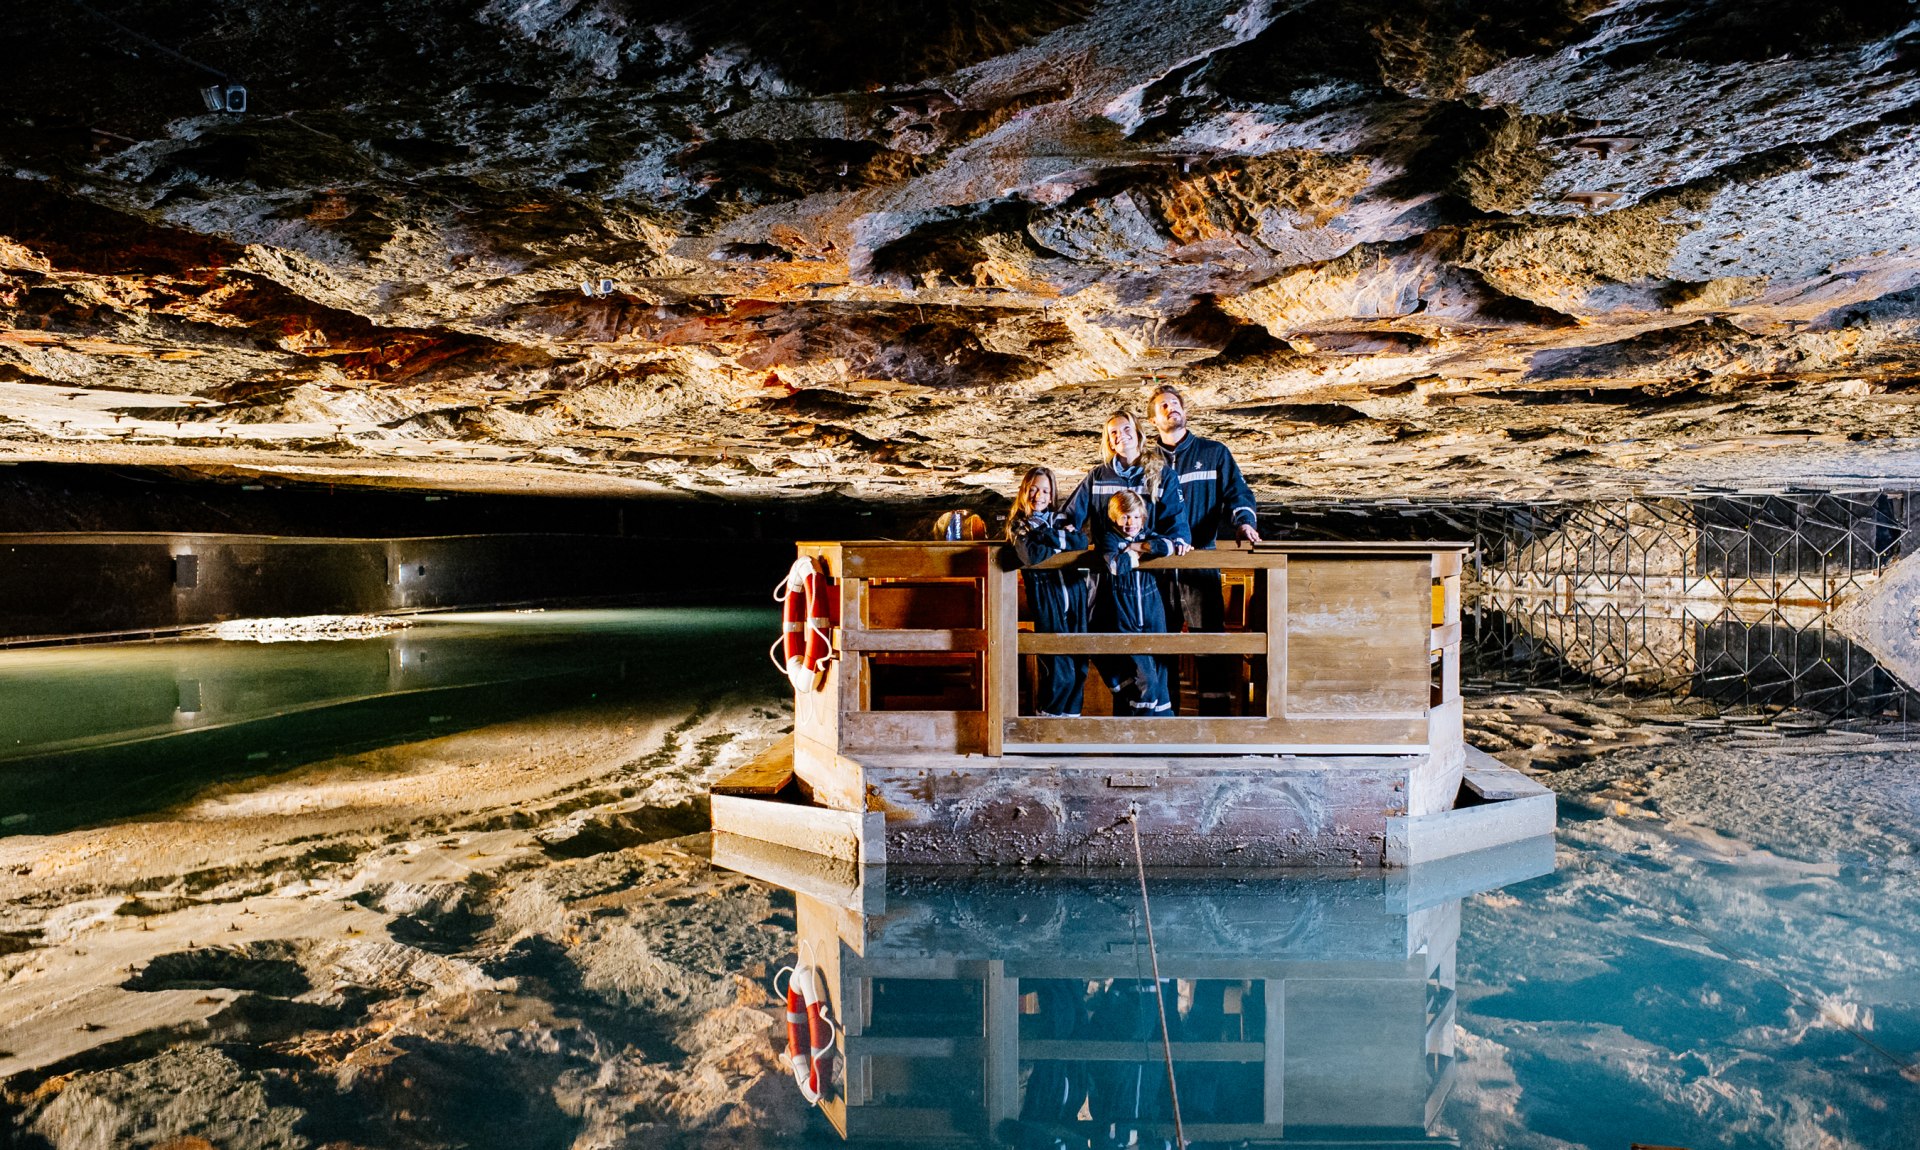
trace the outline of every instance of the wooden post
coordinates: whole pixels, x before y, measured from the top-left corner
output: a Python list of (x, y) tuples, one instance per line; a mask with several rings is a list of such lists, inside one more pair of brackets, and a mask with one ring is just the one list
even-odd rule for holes
[[(867, 711), (870, 707), (870, 677), (867, 659), (864, 652), (843, 650), (839, 659), (839, 707), (843, 714), (850, 711)], [(845, 577), (841, 580), (841, 630), (843, 634), (864, 632), (867, 625), (867, 600), (868, 582), (865, 578)]]
[(989, 960), (983, 987), (984, 1009), (984, 1103), (987, 1134), (991, 1137), (1003, 1121), (1018, 1117), (1020, 1109), (1020, 1050), (1019, 979), (1006, 977), (1004, 960)]
[(1267, 635), (1267, 653), (1266, 716), (1270, 719), (1283, 718), (1286, 713), (1286, 687), (1288, 672), (1287, 614), (1288, 610), (1288, 562), (1283, 555), (1275, 565), (1265, 570), (1266, 588), (1265, 628)]
[(1017, 572), (1006, 570), (990, 557), (984, 576), (986, 587), (985, 619), (987, 635), (986, 668), (986, 755), (1002, 756), (1007, 722), (1018, 713), (1018, 603)]
[(1283, 1136), (1285, 1121), (1285, 1091), (1286, 1084), (1285, 1063), (1286, 1045), (1285, 1038), (1286, 982), (1282, 979), (1268, 979), (1264, 981), (1265, 1021), (1263, 1040), (1263, 1124), (1270, 1128), (1273, 1136)]

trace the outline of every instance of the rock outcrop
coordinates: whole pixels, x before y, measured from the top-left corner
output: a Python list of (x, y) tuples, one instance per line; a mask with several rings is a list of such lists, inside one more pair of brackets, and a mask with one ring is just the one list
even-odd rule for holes
[[(969, 6), (664, 4), (643, 0), (287, 3), (240, 11), (170, 0), (137, 6), (45, 5), (0, 31), (7, 68), (0, 175), (0, 456), (227, 467), (453, 486), (898, 497), (1007, 486), (1022, 465), (1088, 456), (1097, 419), (1152, 378), (1180, 378), (1262, 487), (1534, 494), (1557, 484), (1863, 474), (1904, 469), (1920, 337), (1920, 26), (1909, 4), (1652, 0), (1465, 3), (1365, 0), (1003, 1)], [(246, 111), (207, 111), (200, 88), (238, 84)]]

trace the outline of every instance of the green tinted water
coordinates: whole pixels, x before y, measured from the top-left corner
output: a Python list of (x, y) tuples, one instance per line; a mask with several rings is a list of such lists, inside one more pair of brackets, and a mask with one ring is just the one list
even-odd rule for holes
[(263, 643), (203, 639), (0, 651), (0, 833), (44, 833), (157, 808), (211, 783), (509, 719), (583, 706), (683, 708), (704, 695), (766, 680), (762, 638), (778, 626), (771, 611), (749, 608), (665, 609), (421, 615), (409, 628), (378, 637), (332, 641)]

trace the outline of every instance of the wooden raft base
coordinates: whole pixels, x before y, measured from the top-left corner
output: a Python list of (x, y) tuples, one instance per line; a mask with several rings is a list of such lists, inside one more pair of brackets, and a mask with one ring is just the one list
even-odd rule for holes
[[(1464, 760), (1425, 755), (1177, 756), (1037, 756), (869, 755), (857, 761), (868, 809), (847, 811), (821, 801), (793, 774), (793, 741), (785, 739), (713, 787), (713, 828), (719, 833), (829, 857), (859, 869), (884, 865), (990, 865), (1129, 866), (1134, 861), (1131, 817), (1137, 817), (1144, 861), (1161, 867), (1402, 867), (1551, 834), (1556, 814), (1552, 792), (1474, 750)], [(1442, 808), (1421, 810), (1420, 795), (1443, 787), (1450, 797)]]
[(1134, 862), (1133, 818), (1137, 818), (1142, 852), (1147, 865), (1185, 867), (1377, 867), (1385, 864), (1388, 819), (1407, 813), (1407, 793), (1417, 773), (1432, 770), (1427, 755), (1087, 757), (953, 758), (933, 766), (926, 755), (860, 757), (870, 802), (885, 812), (886, 859), (890, 864), (1129, 866)]

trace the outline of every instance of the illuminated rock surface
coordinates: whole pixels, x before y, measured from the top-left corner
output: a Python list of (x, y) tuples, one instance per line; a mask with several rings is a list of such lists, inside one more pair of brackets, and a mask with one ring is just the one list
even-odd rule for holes
[[(1920, 28), (1907, 4), (1674, 3), (1108, 3), (669, 5), (642, 0), (288, 4), (236, 11), (169, 0), (132, 9), (46, 5), (0, 32), (8, 73), (0, 187), (0, 452), (14, 458), (214, 466), (498, 489), (916, 495), (998, 487), (1036, 459), (1092, 462), (1091, 440), (1060, 446), (1154, 374), (1183, 377), (1211, 432), (1231, 439), (1265, 498), (1304, 489), (1535, 494), (1566, 485), (1911, 474), (1912, 379), (1920, 332)], [(206, 113), (196, 89), (214, 77), (128, 34), (127, 26), (247, 85), (246, 113)]]

